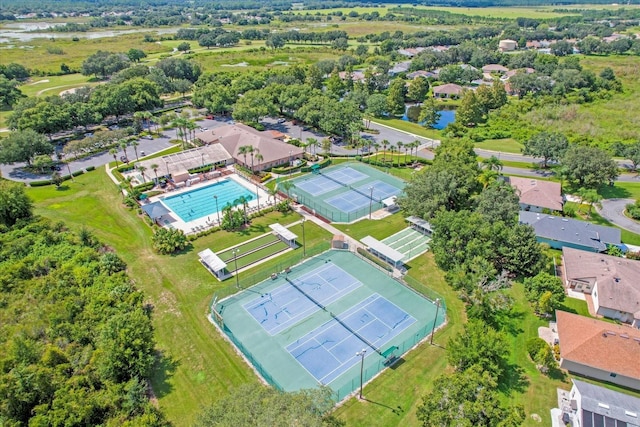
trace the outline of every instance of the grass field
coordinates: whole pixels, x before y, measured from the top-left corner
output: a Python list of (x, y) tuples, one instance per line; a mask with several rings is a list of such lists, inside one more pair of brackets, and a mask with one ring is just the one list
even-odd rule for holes
[[(132, 46), (141, 49), (148, 55), (164, 52), (171, 53), (171, 48), (155, 43), (146, 43), (142, 42), (145, 33), (155, 33), (154, 29), (142, 29), (139, 33), (121, 35), (114, 37), (106, 37), (95, 39), (81, 39), (75, 42), (70, 38), (58, 38), (53, 40), (46, 38), (36, 39), (23, 43), (17, 43), (15, 48), (2, 50), (0, 57), (0, 64), (19, 63), (33, 70), (38, 70), (48, 72), (60, 72), (60, 64), (64, 63), (73, 69), (80, 69), (82, 62), (89, 56), (100, 50), (105, 51), (126, 53)], [(49, 53), (52, 48), (62, 50), (62, 54), (55, 54)]]
[(22, 93), (30, 97), (35, 96), (40, 96), (57, 95), (66, 90), (86, 86), (93, 86), (99, 84), (90, 77), (78, 73), (72, 74), (58, 76), (38, 77), (34, 77), (27, 83), (20, 86), (19, 88)]
[(400, 119), (390, 118), (376, 118), (371, 120), (372, 122), (388, 126), (408, 133), (427, 138), (434, 139), (441, 139), (441, 132), (437, 130), (433, 129), (427, 129), (420, 125), (419, 124), (406, 121)]
[[(437, 11), (446, 11), (452, 13), (473, 16), (477, 16), (499, 18), (515, 18), (519, 17), (540, 18), (551, 18), (568, 15), (570, 13), (562, 13), (554, 12), (552, 8), (538, 7), (487, 7), (477, 8), (455, 7), (445, 7), (435, 6), (431, 7), (419, 6), (414, 9), (432, 10)], [(375, 11), (384, 17), (388, 12), (388, 8), (396, 7), (398, 5), (387, 5), (387, 7), (365, 7), (343, 8), (336, 8), (317, 10), (304, 10), (294, 12), (297, 14), (304, 14), (309, 13), (313, 15), (318, 14), (325, 15), (339, 11), (346, 15), (351, 11), (355, 11), (359, 14), (369, 14)], [(402, 5), (406, 7), (409, 5)]]
[(618, 141), (636, 141), (640, 135), (636, 124), (635, 115), (628, 112), (640, 110), (640, 100), (637, 95), (640, 90), (640, 57), (634, 56), (581, 56), (580, 61), (584, 68), (593, 71), (597, 76), (605, 67), (610, 67), (622, 83), (624, 92), (614, 94), (608, 99), (599, 99), (592, 102), (578, 105), (575, 104), (550, 108), (537, 109), (523, 116), (525, 121), (530, 121), (535, 125), (571, 135), (586, 135), (597, 141), (613, 142)]
[[(76, 178), (61, 190), (50, 187), (29, 188), (28, 194), (34, 199), (37, 213), (57, 221), (62, 220), (73, 229), (87, 228), (103, 242), (115, 249), (128, 265), (128, 272), (154, 308), (154, 323), (159, 352), (163, 357), (151, 381), (160, 407), (177, 427), (192, 425), (196, 415), (204, 405), (210, 404), (217, 396), (242, 383), (257, 382), (255, 375), (205, 318), (213, 292), (228, 286), (232, 281), (219, 283), (197, 261), (197, 252), (208, 247), (216, 251), (268, 232), (268, 224), (275, 222), (288, 223), (299, 218), (297, 214), (290, 213), (285, 216), (276, 212), (253, 220), (249, 229), (234, 233), (218, 232), (196, 240), (191, 248), (172, 256), (161, 256), (154, 253), (151, 247), (151, 229), (132, 213), (121, 206), (121, 199), (114, 185), (102, 171), (95, 171)], [(329, 241), (330, 234), (309, 221), (306, 226), (306, 241), (309, 248)], [(282, 262), (296, 250), (263, 264)], [(299, 226), (293, 226), (292, 231), (300, 234)]]
[(511, 138), (507, 138), (503, 139), (495, 139), (487, 140), (473, 144), (476, 148), (480, 149), (503, 152), (510, 153), (521, 154), (524, 146), (517, 141)]

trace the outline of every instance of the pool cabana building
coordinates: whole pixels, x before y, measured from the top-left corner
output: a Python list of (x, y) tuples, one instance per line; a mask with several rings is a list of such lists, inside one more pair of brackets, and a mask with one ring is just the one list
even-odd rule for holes
[(227, 264), (218, 257), (211, 249), (208, 248), (198, 253), (200, 263), (219, 280), (221, 281), (231, 276), (227, 269)]

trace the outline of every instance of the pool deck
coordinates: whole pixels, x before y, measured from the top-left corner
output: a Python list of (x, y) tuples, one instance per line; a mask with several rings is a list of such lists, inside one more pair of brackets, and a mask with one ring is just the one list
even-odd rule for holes
[[(180, 229), (186, 234), (194, 234), (219, 225), (218, 220), (218, 215), (215, 211), (207, 217), (199, 218), (195, 220), (186, 222), (180, 218), (177, 214), (171, 211), (171, 213), (164, 215), (156, 221), (163, 227)], [(147, 203), (151, 203), (161, 201), (167, 197), (178, 195), (222, 181), (230, 179), (252, 192), (256, 191), (255, 184), (251, 184), (246, 180), (242, 178), (234, 172), (230, 174), (215, 178), (210, 179), (188, 186), (183, 187), (146, 199)], [(274, 202), (269, 197), (268, 193), (258, 186), (259, 199), (251, 200), (248, 204), (247, 214), (250, 214), (258, 210), (271, 206)], [(222, 220), (222, 213), (220, 213), (220, 220)]]

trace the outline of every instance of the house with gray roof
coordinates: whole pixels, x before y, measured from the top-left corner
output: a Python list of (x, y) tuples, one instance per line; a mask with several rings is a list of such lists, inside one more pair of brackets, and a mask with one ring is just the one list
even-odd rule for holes
[(567, 401), (562, 406), (562, 423), (569, 423), (575, 427), (615, 426), (634, 427), (640, 427), (640, 398), (574, 379), (572, 388), (567, 397)]
[(593, 252), (603, 252), (607, 250), (607, 245), (614, 245), (619, 247), (623, 250), (628, 249), (621, 242), (621, 230), (617, 228), (604, 226), (569, 218), (565, 218), (527, 211), (520, 211), (519, 216), (519, 223), (530, 225), (534, 228), (538, 242), (548, 244), (551, 248), (560, 249), (567, 247)]

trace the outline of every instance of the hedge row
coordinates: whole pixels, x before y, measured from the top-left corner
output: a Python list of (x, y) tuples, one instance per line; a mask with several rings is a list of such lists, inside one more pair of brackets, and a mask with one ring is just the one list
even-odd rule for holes
[(295, 172), (300, 171), (305, 167), (306, 161), (304, 161), (304, 164), (293, 167), (276, 167), (272, 168), (272, 172), (278, 174), (287, 174)]
[(199, 167), (196, 168), (190, 169), (187, 171), (191, 174), (195, 174), (207, 172), (212, 171), (210, 170), (214, 169), (214, 165), (208, 165)]
[[(33, 181), (29, 183), (30, 188), (31, 187), (40, 187), (44, 186), (51, 185), (53, 184), (53, 180), (49, 179), (45, 180)], [(67, 181), (71, 179), (72, 177), (76, 177), (83, 174), (84, 173), (83, 169), (78, 171), (74, 172), (70, 175), (65, 175), (61, 176), (62, 181)]]
[(155, 185), (155, 183), (154, 181), (150, 181), (133, 187), (133, 189), (138, 190), (142, 192), (152, 189)]
[[(322, 161), (318, 163), (317, 164), (319, 168), (324, 168), (330, 165), (331, 163), (331, 159), (329, 158), (327, 158)], [(310, 172), (312, 169), (313, 165), (308, 165), (310, 166), (305, 166), (300, 168), (300, 171), (303, 172)]]

